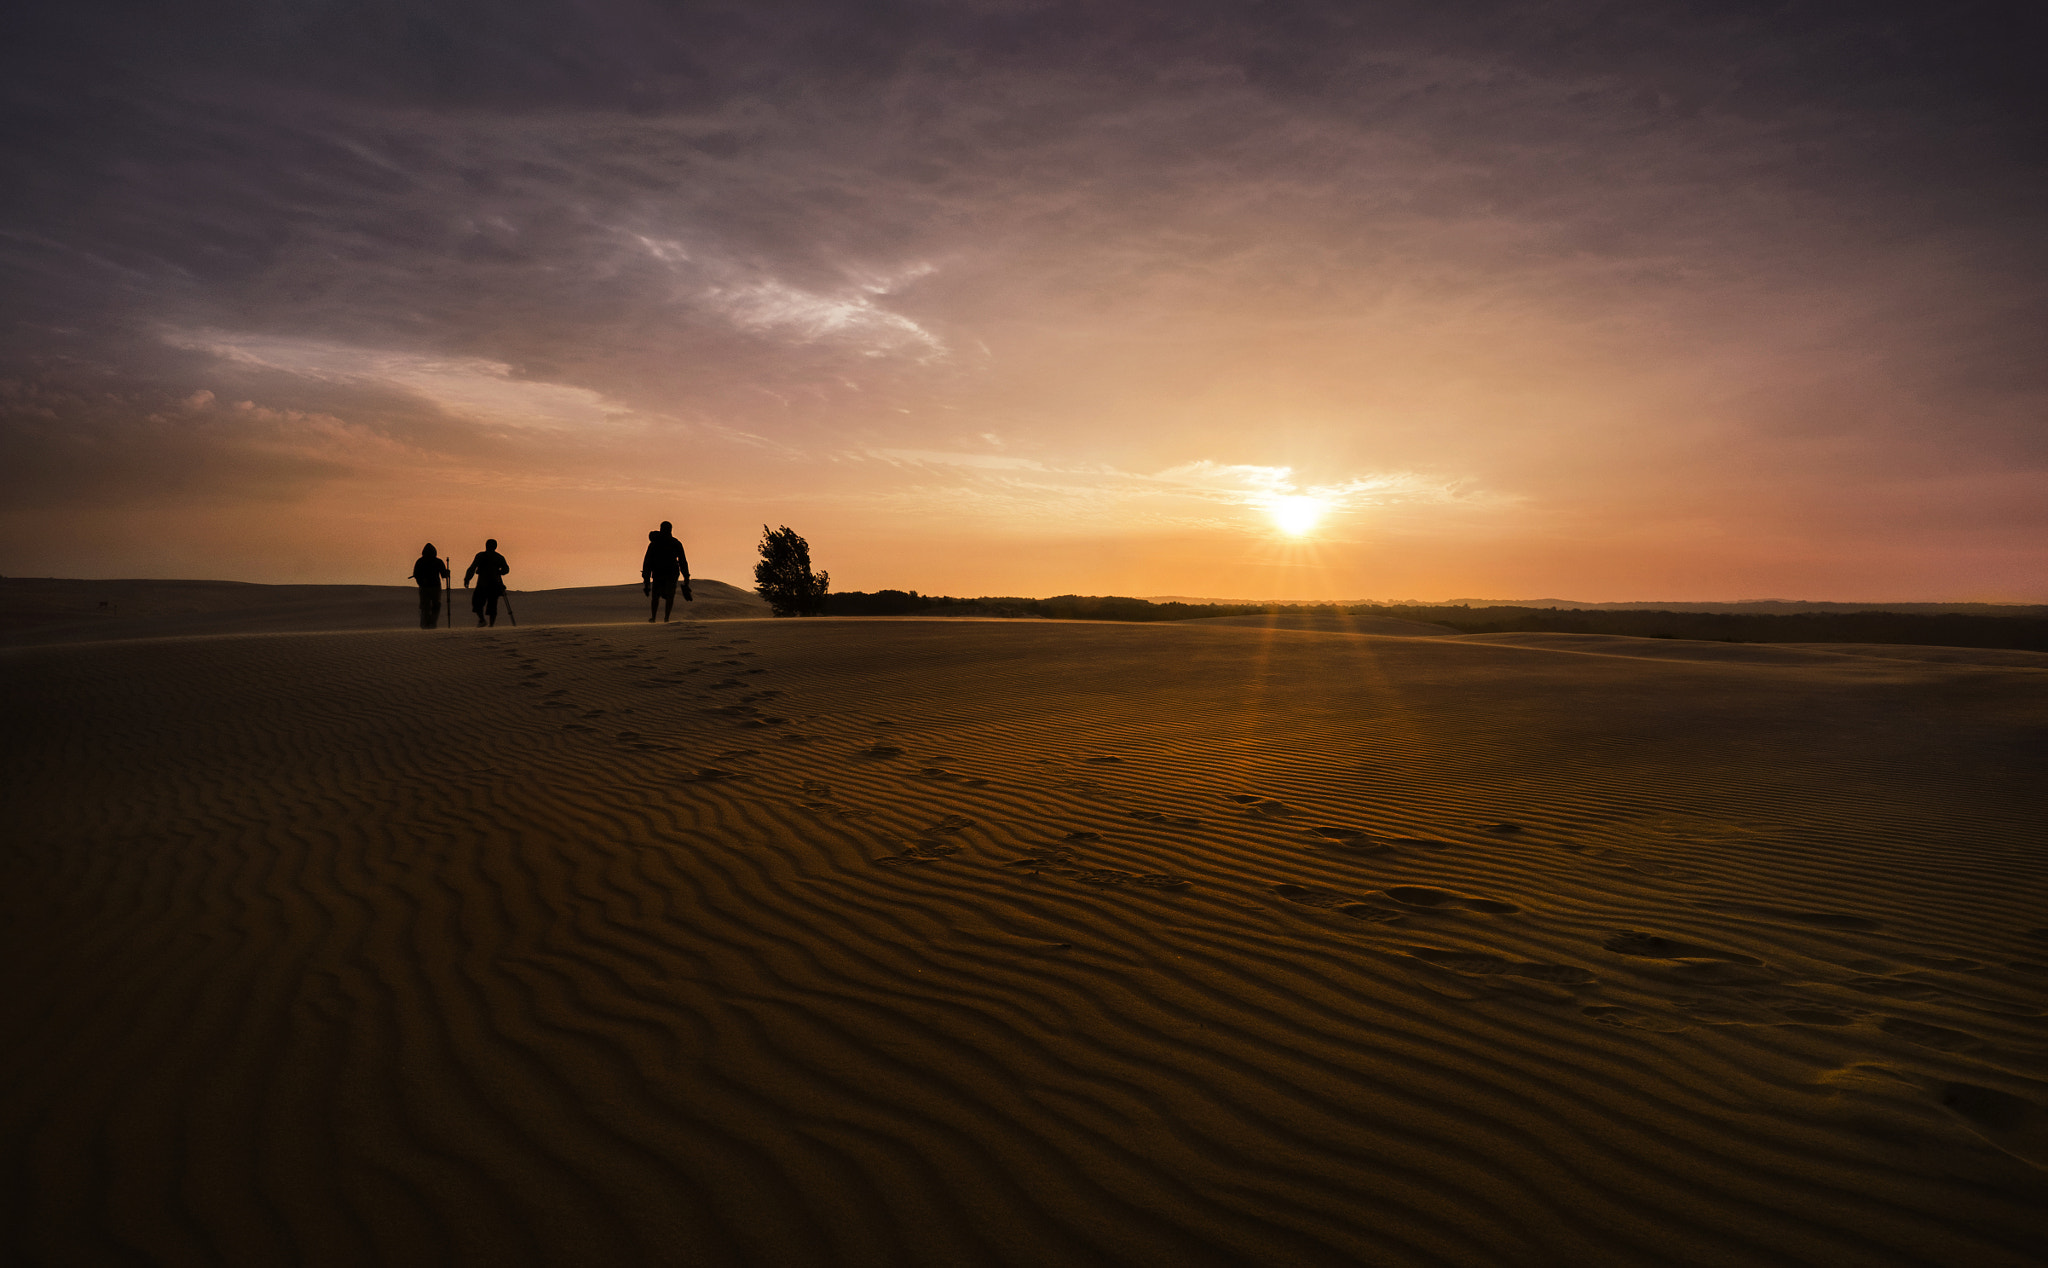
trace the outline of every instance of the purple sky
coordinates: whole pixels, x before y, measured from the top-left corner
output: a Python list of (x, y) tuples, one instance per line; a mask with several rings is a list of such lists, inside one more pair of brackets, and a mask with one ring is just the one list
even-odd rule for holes
[(897, 4), (407, 3), (10, 6), (0, 25), (7, 176), (0, 242), (0, 573), (399, 583), (425, 539), (461, 557), (496, 535), (525, 587), (632, 581), (651, 525), (674, 519), (699, 573), (745, 584), (762, 522), (796, 527), (840, 589), (1380, 598), (2048, 600), (2048, 118), (2039, 71), (2048, 30), (2039, 4)]

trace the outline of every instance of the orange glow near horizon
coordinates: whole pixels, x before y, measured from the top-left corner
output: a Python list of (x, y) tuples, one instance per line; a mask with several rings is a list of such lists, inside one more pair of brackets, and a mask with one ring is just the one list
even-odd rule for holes
[[(461, 557), (498, 537), (519, 588), (635, 582), (647, 530), (673, 521), (697, 575), (746, 583), (764, 524), (794, 528), (837, 588), (968, 595), (1173, 594), (1242, 599), (2048, 601), (2048, 492), (2036, 137), (1985, 103), (2006, 77), (1861, 36), (1859, 14), (1792, 30), (1671, 10), (1565, 56), (1544, 21), (1479, 23), (1369, 6), (1229, 6), (1200, 21), (1005, 5), (971, 18), (913, 6), (881, 25), (843, 4), (751, 11), (599, 2), (478, 29), (453, 24), (448, 46), (285, 22), (254, 55), (232, 19), (184, 14), (32, 28), (106, 47), (18, 55), (18, 100), (50, 103), (16, 138), (23, 188), (0, 243), (0, 575), (402, 585), (425, 540)], [(1949, 68), (1913, 109), (1868, 108), (1935, 63)], [(1980, 39), (1930, 7), (1923, 36)]]

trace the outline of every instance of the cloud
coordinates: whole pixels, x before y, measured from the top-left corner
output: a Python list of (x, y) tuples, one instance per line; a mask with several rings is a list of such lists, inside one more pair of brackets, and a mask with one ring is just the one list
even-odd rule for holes
[[(452, 358), (357, 347), (315, 340), (213, 331), (170, 331), (162, 337), (173, 347), (203, 352), (227, 361), (330, 383), (367, 384), (414, 394), (445, 411), (491, 425), (532, 428), (588, 430), (613, 427), (634, 417), (630, 408), (585, 388), (519, 378), (510, 365), (481, 358)], [(213, 394), (203, 390), (188, 400), (196, 404), (210, 403)]]
[[(1672, 2), (1505, 4), (1036, 5), (742, 6), (376, 4), (346, 22), (323, 6), (136, 11), (116, 24), (38, 0), (41, 15), (0, 46), (0, 153), (14, 194), (0, 222), (0, 374), (60, 384), (62, 398), (21, 399), (0, 427), (68, 473), (52, 486), (82, 500), (131, 447), (227, 498), (372, 470), (382, 458), (338, 433), (259, 482), (237, 476), (279, 459), (256, 424), (315, 434), (326, 416), (491, 481), (636, 486), (650, 461), (720, 477), (707, 499), (833, 501), (866, 534), (923, 533), (967, 515), (1023, 541), (1081, 524), (1156, 532), (1241, 525), (1276, 498), (1316, 497), (1364, 519), (1451, 524), (1511, 503), (1536, 559), (1652, 521), (1679, 535), (1756, 538), (1747, 566), (1772, 568), (1769, 533), (1825, 534), (1844, 557), (1881, 548), (1848, 506), (1877, 488), (1924, 534), (1990, 477), (2046, 467), (2048, 241), (2033, 230), (2044, 191), (2033, 18), (1892, 6), (1774, 14)], [(1983, 558), (2034, 559), (2041, 548), (1984, 524)], [(278, 417), (230, 417), (244, 399)]]

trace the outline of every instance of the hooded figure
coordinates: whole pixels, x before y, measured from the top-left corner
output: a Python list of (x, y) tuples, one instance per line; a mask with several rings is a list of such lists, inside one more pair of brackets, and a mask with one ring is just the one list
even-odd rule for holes
[(450, 576), (450, 569), (438, 556), (434, 545), (429, 543), (424, 546), (421, 557), (416, 561), (411, 574), (417, 585), (419, 593), (421, 629), (437, 629), (441, 613), (443, 580)]

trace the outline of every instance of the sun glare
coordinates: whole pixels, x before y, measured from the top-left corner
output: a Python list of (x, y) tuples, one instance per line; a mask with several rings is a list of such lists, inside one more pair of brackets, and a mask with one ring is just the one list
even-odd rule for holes
[(1323, 499), (1302, 495), (1293, 495), (1276, 499), (1269, 508), (1275, 522), (1282, 531), (1292, 536), (1303, 536), (1313, 529), (1329, 507)]

